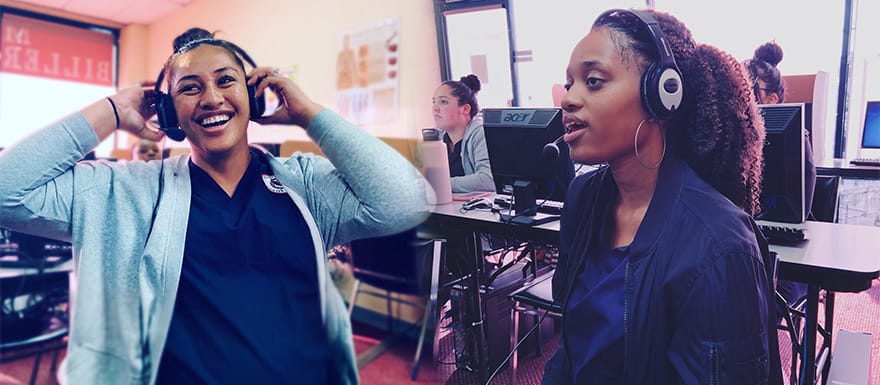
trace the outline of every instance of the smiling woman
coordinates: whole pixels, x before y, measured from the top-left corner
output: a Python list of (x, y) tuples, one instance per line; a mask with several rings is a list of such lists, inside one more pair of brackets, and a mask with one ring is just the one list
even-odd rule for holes
[[(420, 223), (426, 214), (424, 181), (410, 163), (390, 147), (309, 99), (292, 81), (263, 66), (246, 71), (247, 55), (237, 46), (196, 27), (175, 40), (175, 51), (164, 69), (168, 94), (137, 85), (100, 100), (0, 152), (0, 169), (9, 170), (0, 181), (0, 220), (8, 229), (72, 241), (78, 259), (74, 321), (67, 358), (67, 383), (210, 383), (214, 384), (289, 383), (291, 373), (297, 373), (297, 382), (353, 384), (358, 382), (348, 314), (327, 270), (325, 250), (354, 239), (399, 233)], [(159, 108), (165, 109), (163, 129), (178, 129), (189, 138), (192, 155), (179, 155), (162, 161), (111, 163), (78, 160), (118, 128), (148, 140), (160, 140), (166, 135), (144, 123)], [(299, 154), (280, 159), (247, 145), (249, 121), (303, 127), (325, 156)], [(265, 117), (251, 103), (269, 88), (279, 96), (279, 107)]]

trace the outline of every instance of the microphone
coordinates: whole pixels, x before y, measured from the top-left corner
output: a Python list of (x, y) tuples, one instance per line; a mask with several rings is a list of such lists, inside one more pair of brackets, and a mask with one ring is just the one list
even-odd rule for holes
[(167, 137), (175, 141), (179, 142), (183, 140), (186, 136), (184, 131), (178, 127), (174, 127), (172, 128), (163, 128), (162, 131), (164, 131)]
[(546, 159), (551, 160), (555, 160), (559, 157), (560, 151), (558, 146), (562, 141), (564, 137), (564, 134), (552, 142), (546, 144), (543, 148), (543, 155)]

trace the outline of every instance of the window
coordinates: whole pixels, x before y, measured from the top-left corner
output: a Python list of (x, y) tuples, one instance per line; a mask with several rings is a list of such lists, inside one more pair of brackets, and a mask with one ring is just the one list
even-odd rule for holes
[[(6, 147), (33, 132), (105, 96), (116, 93), (118, 31), (91, 26), (2, 7), (0, 11), (0, 27), (2, 31), (0, 43), (0, 85), (0, 147)], [(112, 141), (105, 141), (95, 151), (98, 157), (108, 157), (113, 145)]]

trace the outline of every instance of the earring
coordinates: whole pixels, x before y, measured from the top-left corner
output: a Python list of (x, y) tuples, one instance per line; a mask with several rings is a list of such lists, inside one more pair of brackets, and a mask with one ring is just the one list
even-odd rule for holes
[(642, 159), (639, 153), (638, 146), (638, 138), (640, 130), (643, 125), (646, 121), (644, 118), (638, 125), (635, 133), (634, 142), (634, 148), (636, 157), (640, 164), (644, 167), (650, 169), (654, 169), (659, 167), (665, 157), (666, 151), (666, 141), (664, 136), (663, 139), (663, 146), (661, 156), (659, 160), (655, 164), (651, 165), (646, 164)]

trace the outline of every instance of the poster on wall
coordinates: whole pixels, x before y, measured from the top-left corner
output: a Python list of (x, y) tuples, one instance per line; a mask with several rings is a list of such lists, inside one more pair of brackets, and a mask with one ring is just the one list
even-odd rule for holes
[(368, 124), (386, 122), (396, 119), (398, 112), (399, 78), (399, 18), (385, 20), (370, 27), (344, 32), (340, 37), (340, 48), (337, 58), (337, 111), (356, 124)]

